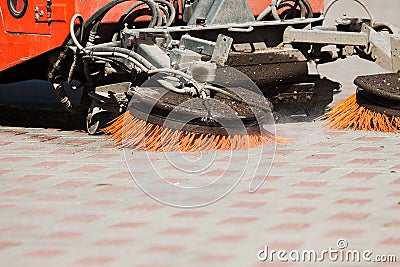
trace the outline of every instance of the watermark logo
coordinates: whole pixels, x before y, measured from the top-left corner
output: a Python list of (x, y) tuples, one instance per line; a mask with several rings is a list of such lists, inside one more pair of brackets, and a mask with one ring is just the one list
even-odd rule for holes
[[(210, 149), (206, 151), (184, 152), (179, 151), (179, 144), (175, 152), (152, 152), (145, 150), (124, 149), (125, 160), (132, 177), (139, 188), (150, 197), (166, 205), (181, 208), (192, 208), (201, 207), (216, 202), (228, 194), (243, 180), (249, 183), (248, 192), (253, 193), (259, 189), (268, 176), (274, 157), (276, 146), (274, 138), (270, 145), (254, 147), (250, 149), (217, 151)], [(141, 86), (145, 94), (151, 94), (152, 99), (146, 97), (146, 102), (138, 96), (136, 100), (134, 94), (131, 103), (133, 112), (128, 108), (133, 116), (143, 121), (142, 135), (133, 137), (130, 127), (130, 120), (126, 121), (122, 136), (125, 142), (129, 143), (132, 138), (141, 138), (146, 140), (146, 131), (150, 131), (145, 121), (150, 121), (172, 131), (185, 132), (178, 130), (196, 120), (203, 120), (204, 113), (198, 105), (199, 101), (194, 101), (188, 94), (185, 102), (170, 104), (174, 109), (162, 118), (156, 116), (148, 117), (152, 110), (160, 108), (160, 99), (166, 95), (169, 102), (163, 104), (168, 105), (176, 100), (172, 98), (168, 99), (168, 90), (189, 91), (184, 85), (188, 82), (185, 77), (169, 73), (160, 73), (155, 75)], [(208, 90), (210, 95), (225, 94), (223, 98), (208, 98), (203, 102), (212, 120), (219, 123), (220, 128), (224, 129), (231, 142), (242, 142), (242, 139), (235, 139), (235, 136), (247, 135), (247, 131), (240, 113), (232, 109), (228, 102), (246, 102), (249, 109), (254, 109), (254, 102), (260, 103), (265, 100), (260, 90), (247, 76), (235, 69), (227, 66), (218, 66), (215, 81), (210, 82), (211, 87), (203, 87)], [(275, 127), (274, 118), (271, 109), (267, 104), (261, 111), (253, 112), (258, 126), (262, 128), (261, 135), (267, 133), (269, 138), (275, 136)], [(164, 136), (148, 138), (149, 145), (155, 142), (167, 147), (171, 147), (170, 137), (175, 135), (170, 133)], [(205, 136), (202, 141), (213, 146), (209, 136)], [(220, 120), (222, 112), (224, 118), (229, 117), (229, 125), (226, 125), (226, 120)], [(235, 94), (229, 93), (229, 88), (239, 88)], [(165, 86), (164, 91), (158, 88)], [(218, 139), (214, 135), (212, 140)]]
[(380, 255), (376, 254), (371, 250), (363, 250), (349, 249), (349, 244), (347, 240), (343, 238), (337, 240), (336, 247), (330, 247), (326, 249), (318, 251), (314, 250), (293, 250), (289, 251), (285, 250), (277, 250), (269, 248), (267, 245), (262, 249), (257, 252), (257, 257), (259, 261), (264, 262), (344, 262), (351, 263), (349, 262), (358, 263), (393, 263), (397, 262), (397, 257), (394, 255)]

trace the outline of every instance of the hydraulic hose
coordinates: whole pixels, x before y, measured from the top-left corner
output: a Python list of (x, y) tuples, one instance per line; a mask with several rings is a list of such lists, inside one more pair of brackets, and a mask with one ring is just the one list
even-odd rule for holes
[(131, 50), (125, 48), (117, 47), (93, 47), (95, 48), (85, 49), (85, 50), (87, 54), (95, 54), (99, 52), (106, 52), (123, 54), (123, 55), (134, 58), (137, 61), (142, 64), (145, 68), (149, 69), (153, 69), (155, 68), (153, 64), (152, 64), (146, 59), (137, 53)]
[(263, 20), (271, 11), (272, 9), (271, 5), (270, 5), (260, 13), (256, 20), (259, 21)]
[(394, 34), (398, 35), (399, 33), (399, 29), (394, 25), (389, 23), (383, 22), (374, 22), (372, 26), (374, 29), (378, 31), (382, 29), (386, 29), (389, 30), (390, 34)]
[(307, 11), (307, 17), (311, 18), (312, 16), (313, 18), (313, 13), (312, 8), (308, 0), (272, 0), (271, 4), (264, 10), (260, 13), (256, 20), (259, 21), (263, 20), (263, 19), (271, 13), (272, 13), (273, 18), (276, 20), (281, 20), (278, 13), (278, 9), (279, 9), (290, 4), (284, 2), (294, 1), (295, 2), (293, 7), (292, 8), (296, 9), (298, 5), (300, 6), (301, 16), (305, 17)]
[(74, 59), (69, 71), (68, 77), (67, 81), (68, 87), (70, 90), (74, 90), (77, 89), (72, 86), (73, 75), (77, 62), (77, 56), (78, 55), (74, 54)]
[[(109, 11), (114, 7), (119, 4), (124, 3), (122, 2), (133, 1), (131, 0), (112, 0), (112, 1), (105, 5), (92, 15), (86, 22), (82, 30), (78, 30), (75, 34), (76, 35), (81, 35), (83, 41), (85, 38), (86, 40), (85, 36), (88, 32), (88, 30), (90, 35), (95, 36), (97, 33), (97, 29), (98, 25), (96, 26), (97, 22), (100, 22)], [(152, 0), (142, 0), (147, 3), (153, 13), (151, 24), (152, 24), (156, 25), (157, 21), (157, 17), (153, 15), (159, 13), (157, 10), (158, 9), (156, 3)], [(76, 46), (76, 40), (73, 40), (71, 35), (71, 39), (67, 42), (70, 45), (74, 43), (75, 43)], [(71, 32), (71, 27), (70, 30)]]
[(193, 96), (197, 95), (198, 91), (198, 90), (192, 87), (188, 87), (178, 88), (174, 86), (174, 85), (167, 81), (160, 79), (156, 81), (159, 83), (167, 89), (176, 93), (181, 94), (189, 94)]
[(75, 21), (78, 17), (79, 18), (81, 27), (79, 31), (82, 39), (82, 32), (84, 21), (82, 15), (78, 14), (74, 14), (70, 22), (70, 33), (72, 40), (75, 45), (79, 50), (83, 50), (83, 47), (78, 39), (77, 39), (74, 27), (75, 25)]
[[(152, 0), (156, 3), (165, 4), (168, 8), (169, 12), (164, 12), (164, 10), (163, 9), (159, 7), (159, 9), (163, 10), (163, 12), (167, 19), (167, 21), (164, 26), (170, 26), (173, 22), (175, 18), (176, 14), (176, 11), (174, 7), (169, 1), (163, 0)], [(129, 7), (124, 13), (118, 23), (119, 27), (124, 23), (126, 17), (127, 17), (131, 14), (133, 10), (144, 4), (147, 4), (143, 1), (138, 1), (138, 2)], [(148, 28), (154, 27), (159, 21), (162, 16), (161, 12), (158, 12), (157, 17), (157, 21), (149, 24)], [(153, 18), (155, 17), (153, 14)]]
[(66, 94), (64, 88), (64, 83), (53, 83), (53, 87), (56, 94), (60, 101), (60, 102), (64, 108), (73, 113), (77, 113), (80, 111), (75, 107), (74, 107), (71, 101), (67, 95)]
[(167, 27), (171, 25), (174, 22), (176, 14), (176, 11), (174, 7), (169, 1), (163, 0), (155, 0), (155, 2), (163, 4), (167, 6), (169, 11), (168, 19), (167, 20), (166, 25)]
[(106, 56), (113, 57), (111, 56), (124, 58), (130, 61), (136, 66), (144, 72), (148, 72), (148, 68), (147, 68), (137, 60), (134, 58), (123, 53), (115, 52), (93, 52), (92, 55), (95, 56), (103, 57)]
[(197, 91), (197, 95), (201, 91), (201, 87), (195, 79), (190, 75), (179, 70), (166, 68), (161, 68), (163, 69), (152, 69), (147, 72), (148, 76), (149, 75), (160, 73), (168, 73), (177, 75), (187, 80), (193, 84)]

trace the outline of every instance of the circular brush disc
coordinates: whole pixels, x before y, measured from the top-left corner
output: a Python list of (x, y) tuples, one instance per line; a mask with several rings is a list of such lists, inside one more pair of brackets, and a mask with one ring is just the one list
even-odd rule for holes
[(357, 91), (357, 102), (368, 109), (390, 116), (400, 117), (400, 74), (390, 73), (388, 74), (381, 74), (364, 76), (360, 76), (355, 79), (354, 83), (359, 87)]
[(164, 87), (157, 81), (164, 78), (169, 74), (161, 73), (156, 75), (139, 87), (134, 88), (132, 99), (128, 107), (129, 111), (135, 118), (165, 127), (181, 131), (211, 134), (226, 135), (234, 133), (237, 130), (243, 132), (243, 125), (249, 134), (253, 133), (260, 132), (260, 124), (270, 120), (269, 116), (272, 109), (271, 103), (258, 92), (258, 87), (244, 74), (232, 68), (219, 67), (217, 70), (216, 81), (210, 82), (211, 85), (220, 89), (219, 92), (210, 90), (210, 98), (205, 98), (193, 97), (187, 94), (182, 94), (174, 92)]

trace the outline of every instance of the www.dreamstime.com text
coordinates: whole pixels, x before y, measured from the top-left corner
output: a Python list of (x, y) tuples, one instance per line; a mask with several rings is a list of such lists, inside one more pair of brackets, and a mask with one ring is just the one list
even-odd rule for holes
[(387, 263), (394, 263), (398, 261), (396, 255), (377, 255), (371, 250), (356, 250), (348, 249), (348, 243), (346, 239), (339, 239), (337, 242), (337, 248), (330, 247), (326, 249), (318, 251), (314, 250), (298, 250), (294, 249), (289, 251), (285, 250), (277, 250), (269, 248), (267, 245), (262, 249), (257, 252), (257, 257), (259, 261), (264, 262), (342, 262)]

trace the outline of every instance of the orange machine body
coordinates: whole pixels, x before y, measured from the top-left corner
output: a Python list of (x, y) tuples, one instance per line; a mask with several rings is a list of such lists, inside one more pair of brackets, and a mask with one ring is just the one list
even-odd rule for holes
[[(1, 57), (0, 62), (0, 73), (3, 71), (36, 57), (61, 46), (65, 41), (69, 34), (69, 24), (73, 14), (80, 13), (86, 20), (94, 13), (111, 0), (1, 0), (0, 5), (0, 53)], [(104, 23), (113, 23), (117, 22), (121, 14), (126, 10), (129, 5), (133, 4), (137, 0), (131, 0), (123, 3), (119, 5), (108, 15), (104, 19)], [(270, 0), (247, 0), (254, 14), (257, 15), (270, 4)], [(320, 13), (323, 9), (323, 0), (309, 0), (315, 13)], [(17, 11), (21, 11), (20, 16), (13, 14), (12, 10)]]

